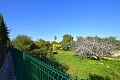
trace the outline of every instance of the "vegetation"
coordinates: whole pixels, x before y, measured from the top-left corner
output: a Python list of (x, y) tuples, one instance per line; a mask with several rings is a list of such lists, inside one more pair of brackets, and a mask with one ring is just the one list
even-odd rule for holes
[(21, 51), (29, 53), (31, 50), (33, 43), (33, 42), (30, 37), (29, 37), (26, 35), (18, 35), (15, 39), (11, 41), (13, 47), (16, 48)]
[(7, 41), (9, 40), (9, 34), (8, 36), (9, 32), (9, 31), (6, 24), (5, 25), (4, 19), (1, 13), (0, 16), (0, 39), (4, 45), (7, 45)]
[(40, 39), (36, 41), (32, 41), (31, 38), (26, 35), (18, 35), (15, 39), (11, 41), (13, 47), (16, 48), (21, 51), (28, 53), (33, 56), (34, 56), (39, 59), (45, 60), (46, 59), (51, 59), (52, 55), (52, 43), (51, 45), (50, 41), (46, 41), (42, 39)]
[(10, 41), (9, 37), (8, 33), (9, 35), (9, 31), (6, 24), (5, 24), (3, 16), (0, 14), (0, 67), (1, 67), (4, 61), (5, 54), (7, 53), (7, 47), (9, 46), (8, 41)]
[(82, 56), (94, 57), (96, 59), (100, 59), (100, 57), (109, 56), (109, 55), (113, 55), (113, 51), (115, 50), (115, 45), (114, 45), (107, 40), (99, 38), (97, 36), (95, 37), (89, 37), (85, 38), (79, 37), (78, 41), (79, 40), (80, 41), (75, 42), (74, 46), (73, 44), (73, 49), (76, 53), (77, 55)]
[(63, 37), (63, 39), (59, 44), (56, 40), (58, 39), (56, 38), (58, 37), (54, 36), (55, 41), (52, 42), (43, 40), (44, 39), (39, 39), (36, 41), (32, 41), (30, 37), (26, 35), (18, 35), (15, 39), (14, 38), (11, 42), (13, 46), (14, 47), (20, 50), (28, 53), (38, 58), (43, 58), (47, 57), (45, 58), (52, 56), (52, 52), (55, 52), (61, 50), (68, 51), (72, 50), (75, 51), (76, 54), (80, 56), (93, 57), (91, 58), (100, 59), (101, 57), (108, 56), (112, 56), (114, 54), (114, 50), (119, 50), (120, 45), (120, 41), (115, 38), (116, 37), (101, 38), (97, 36), (93, 37), (88, 36), (88, 37), (85, 38), (80, 36), (78, 38), (77, 36), (77, 41), (73, 41), (73, 37), (71, 35), (67, 34), (66, 33)]
[(53, 51), (57, 51), (62, 50), (61, 45), (56, 43), (56, 45), (54, 42), (53, 47)]
[[(29, 36), (25, 35), (19, 35), (14, 39), (11, 42), (13, 47), (25, 52), (26, 52), (33, 56), (37, 58), (48, 62), (60, 68), (69, 74), (71, 74), (73, 77), (78, 79), (79, 80), (84, 79), (91, 80), (95, 79), (93, 80), (119, 80), (120, 76), (120, 72), (119, 69), (120, 69), (119, 57), (113, 60), (102, 60), (104, 59), (99, 60), (95, 60), (91, 59), (91, 55), (94, 59), (96, 55), (97, 58), (95, 59), (99, 59), (101, 57), (105, 56), (113, 58), (110, 56), (113, 54), (114, 50), (120, 50), (120, 41), (113, 37), (103, 38), (97, 37), (99, 36), (91, 37), (89, 36), (85, 38), (80, 36), (78, 38), (77, 36), (77, 41), (74, 41), (72, 36), (68, 34), (66, 34), (63, 36), (63, 40), (59, 43), (57, 42), (57, 38), (58, 37), (54, 36), (55, 41), (49, 42), (51, 41), (46, 41), (43, 39), (39, 39), (36, 41), (32, 41), (32, 40)], [(55, 51), (59, 52), (57, 54), (53, 54), (54, 50)], [(80, 56), (77, 56), (78, 54)], [(75, 55), (76, 53), (77, 55)], [(90, 58), (88, 58), (89, 56)]]
[[(40, 39), (34, 42), (37, 47), (37, 48), (33, 50), (32, 54), (36, 54), (38, 58), (46, 60), (44, 59), (52, 59), (52, 43), (51, 45), (50, 41), (46, 41), (42, 39)], [(36, 52), (37, 50), (37, 54)]]
[(63, 52), (59, 52), (59, 54), (54, 55), (55, 59), (55, 61), (60, 62), (58, 63), (62, 65), (61, 69), (63, 67), (64, 67), (63, 71), (64, 70), (69, 74), (71, 74), (75, 79), (76, 75), (78, 80), (84, 79), (93, 80), (119, 80), (120, 78), (120, 61), (116, 60), (93, 60), (88, 58), (75, 56), (73, 52), (69, 51), (65, 52), (67, 51), (61, 51)]
[(54, 40), (56, 41), (57, 40), (57, 36), (54, 36)]
[[(6, 51), (7, 51), (7, 47), (10, 47), (10, 41), (11, 43), (11, 47), (16, 48), (21, 51), (25, 52), (41, 60), (47, 61), (56, 66), (60, 68), (69, 74), (70, 74), (75, 78), (78, 80), (84, 79), (91, 80), (119, 80), (120, 78), (120, 56), (118, 56), (112, 60), (101, 59), (101, 57), (107, 56), (108, 57), (113, 58), (114, 52), (116, 50), (120, 50), (120, 40), (116, 40), (116, 37), (111, 36), (106, 38), (101, 38), (97, 36), (93, 37), (88, 36), (88, 37), (77, 36), (77, 40), (76, 41), (72, 40), (74, 39), (72, 35), (68, 34), (63, 35), (63, 38), (61, 42), (59, 44), (57, 41), (57, 36), (54, 36), (54, 40), (56, 40), (52, 42), (41, 39), (36, 40), (38, 41), (33, 41), (30, 36), (24, 35), (19, 35), (14, 39), (11, 42), (9, 36), (9, 31), (7, 25), (5, 24), (3, 16), (0, 13), (0, 68), (3, 63)], [(52, 53), (55, 52), (60, 52), (56, 54), (54, 54)], [(97, 60), (93, 60), (93, 58), (95, 59)]]
[(63, 37), (63, 39), (60, 43), (62, 47), (63, 50), (67, 51), (71, 49), (71, 44), (73, 41), (73, 37), (71, 35), (67, 34), (66, 33)]

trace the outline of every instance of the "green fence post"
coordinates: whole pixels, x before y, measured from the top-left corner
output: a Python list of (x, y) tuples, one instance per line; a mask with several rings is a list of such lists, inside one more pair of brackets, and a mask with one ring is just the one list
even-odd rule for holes
[(23, 80), (26, 80), (26, 75), (25, 64), (26, 54), (27, 53), (23, 52), (23, 65), (22, 66), (23, 70), (22, 68), (23, 72)]
[(23, 52), (23, 60), (25, 60), (26, 54), (27, 53)]
[(28, 54), (27, 54), (24, 52), (22, 52), (16, 49), (13, 49), (12, 52), (12, 56), (13, 60), (16, 73), (17, 80), (76, 80), (72, 78), (71, 75), (68, 75), (64, 72), (60, 70), (62, 69), (59, 69), (50, 64), (37, 59)]

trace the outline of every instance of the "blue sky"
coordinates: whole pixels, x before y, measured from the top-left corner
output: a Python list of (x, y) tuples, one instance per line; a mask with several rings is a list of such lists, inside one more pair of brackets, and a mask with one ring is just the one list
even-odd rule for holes
[(37, 38), (42, 38), (46, 40), (54, 40), (54, 36), (56, 36), (58, 37), (58, 41), (62, 40), (62, 36), (65, 34), (70, 34), (76, 38), (76, 36), (93, 36), (97, 35), (101, 37), (116, 36), (120, 36), (120, 0), (0, 0), (0, 11), (3, 15), (6, 23), (9, 28), (10, 29), (11, 29), (10, 35), (11, 39), (15, 38), (18, 34), (25, 34), (29, 36), (34, 40), (39, 39)]

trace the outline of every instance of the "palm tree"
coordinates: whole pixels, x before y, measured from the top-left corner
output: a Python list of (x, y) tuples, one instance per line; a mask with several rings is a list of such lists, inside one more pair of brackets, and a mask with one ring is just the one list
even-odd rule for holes
[(57, 40), (57, 36), (54, 36), (54, 40), (56, 41)]

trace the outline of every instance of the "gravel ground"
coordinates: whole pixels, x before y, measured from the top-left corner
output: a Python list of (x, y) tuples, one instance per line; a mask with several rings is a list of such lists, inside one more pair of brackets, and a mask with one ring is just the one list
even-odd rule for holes
[(16, 78), (13, 64), (11, 54), (10, 52), (6, 55), (4, 63), (0, 70), (0, 80), (16, 80)]

